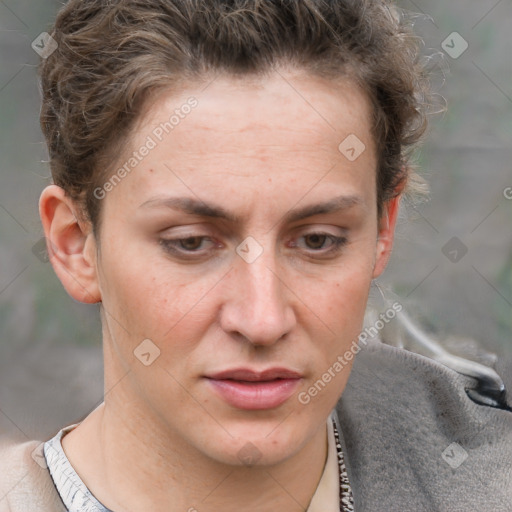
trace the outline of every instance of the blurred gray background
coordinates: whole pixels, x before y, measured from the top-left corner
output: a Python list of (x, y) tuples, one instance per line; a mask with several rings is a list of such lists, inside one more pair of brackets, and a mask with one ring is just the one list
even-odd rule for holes
[[(472, 338), (500, 357), (512, 357), (512, 3), (508, 0), (453, 1), (431, 0), (403, 0), (399, 4), (409, 12), (422, 14), (416, 18), (416, 31), (425, 40), (425, 53), (449, 68), (443, 80), (439, 73), (432, 81), (447, 103), (447, 112), (433, 118), (427, 143), (416, 157), (422, 173), (431, 185), (431, 199), (421, 205), (403, 207), (392, 262), (380, 281), (383, 287), (393, 290), (418, 320), (440, 338), (450, 335)], [(46, 151), (38, 124), (39, 94), (35, 71), (39, 58), (30, 43), (49, 27), (61, 2), (49, 0), (0, 0), (0, 111), (1, 115), (0, 220), (0, 435), (46, 439), (62, 427), (81, 420), (102, 400), (103, 385), (100, 323), (97, 306), (80, 305), (67, 295), (50, 266), (39, 253), (42, 230), (37, 212), (40, 191), (50, 182)]]

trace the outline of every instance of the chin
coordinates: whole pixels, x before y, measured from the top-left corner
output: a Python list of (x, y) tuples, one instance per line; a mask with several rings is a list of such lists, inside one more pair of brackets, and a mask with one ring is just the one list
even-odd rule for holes
[(249, 428), (245, 427), (233, 428), (225, 427), (232, 436), (227, 435), (221, 440), (211, 443), (204, 451), (209, 457), (227, 465), (240, 466), (271, 466), (282, 462), (297, 453), (303, 444), (303, 437), (306, 433), (291, 432), (285, 428), (285, 424), (274, 420), (271, 427), (258, 425)]

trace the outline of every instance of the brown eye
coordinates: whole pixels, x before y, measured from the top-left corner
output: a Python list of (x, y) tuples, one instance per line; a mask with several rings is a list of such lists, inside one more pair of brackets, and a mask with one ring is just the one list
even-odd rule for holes
[(166, 252), (167, 252), (178, 257), (190, 258), (195, 257), (203, 257), (210, 253), (217, 245), (212, 239), (207, 236), (188, 236), (190, 237), (171, 239), (161, 239), (159, 242)]
[(180, 245), (181, 245), (183, 249), (192, 251), (196, 250), (200, 248), (204, 237), (194, 236), (196, 237), (191, 237), (180, 240)]
[(311, 255), (318, 258), (333, 256), (336, 256), (348, 242), (347, 236), (337, 236), (332, 234), (321, 232), (312, 232), (301, 236), (292, 242), (290, 246), (298, 248), (307, 254)]
[(321, 249), (325, 242), (327, 238), (327, 235), (321, 234), (312, 234), (304, 236), (306, 241), (307, 241), (308, 248), (313, 249)]

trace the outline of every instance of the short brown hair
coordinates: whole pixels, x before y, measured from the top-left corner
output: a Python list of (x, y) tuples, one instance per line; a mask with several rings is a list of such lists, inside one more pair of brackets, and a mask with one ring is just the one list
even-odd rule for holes
[(421, 63), (418, 40), (396, 7), (388, 0), (70, 0), (58, 13), (52, 34), (59, 48), (40, 64), (42, 95), (41, 125), (48, 145), (51, 170), (54, 182), (76, 201), (96, 232), (100, 221), (100, 202), (93, 194), (94, 189), (108, 178), (120, 144), (126, 142), (146, 100), (153, 92), (200, 79), (212, 73), (226, 72), (234, 76), (265, 75), (281, 62), (316, 75), (333, 78), (350, 77), (362, 86), (373, 106), (374, 118), (373, 132), (378, 153), (377, 191), (379, 216), (384, 202), (395, 196), (398, 185), (419, 182), (409, 159), (412, 151), (426, 129), (425, 105), (428, 92), (426, 73)]

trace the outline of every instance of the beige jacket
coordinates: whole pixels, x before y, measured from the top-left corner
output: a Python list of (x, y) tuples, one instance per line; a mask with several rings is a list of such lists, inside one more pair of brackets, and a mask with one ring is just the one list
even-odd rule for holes
[(46, 466), (42, 452), (42, 442), (34, 440), (20, 444), (0, 446), (0, 512), (67, 512), (54, 486), (53, 481)]

